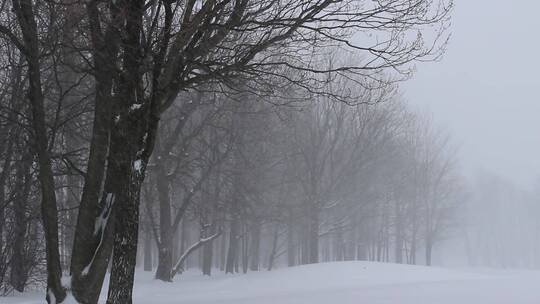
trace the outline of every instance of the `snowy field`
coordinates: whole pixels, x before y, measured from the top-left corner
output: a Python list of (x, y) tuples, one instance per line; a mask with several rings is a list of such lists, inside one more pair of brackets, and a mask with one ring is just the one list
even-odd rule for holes
[[(343, 262), (303, 266), (277, 270), (270, 272), (264, 271), (244, 275), (226, 276), (220, 273), (212, 277), (204, 277), (197, 272), (186, 272), (173, 283), (164, 283), (153, 280), (151, 274), (139, 272), (136, 283), (134, 303), (141, 304), (255, 304), (356, 304), (361, 303), (372, 304), (540, 304), (540, 272), (516, 270), (454, 270), (439, 268), (363, 262)], [(36, 294), (19, 295), (0, 299), (0, 303), (11, 304), (26, 304), (43, 303), (43, 294)]]

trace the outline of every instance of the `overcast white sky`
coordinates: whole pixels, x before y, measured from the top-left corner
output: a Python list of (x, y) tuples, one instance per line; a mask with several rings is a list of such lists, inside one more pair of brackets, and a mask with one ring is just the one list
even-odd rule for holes
[(447, 52), (442, 61), (437, 63), (419, 64), (415, 77), (401, 86), (409, 103), (431, 110), (437, 123), (447, 127), (460, 147), (462, 163), (468, 175), (473, 174), (480, 167), (512, 180), (519, 185), (527, 186), (540, 175), (540, 33), (540, 2), (535, 0), (457, 0), (452, 23), (452, 38)]

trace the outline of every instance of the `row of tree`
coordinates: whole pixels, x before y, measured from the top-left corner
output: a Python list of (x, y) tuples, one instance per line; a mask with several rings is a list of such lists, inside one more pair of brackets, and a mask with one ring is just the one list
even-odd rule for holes
[[(430, 266), (433, 246), (455, 228), (456, 212), (464, 200), (464, 190), (455, 167), (455, 154), (445, 133), (436, 129), (428, 118), (413, 112), (392, 92), (387, 92), (384, 103), (349, 105), (318, 96), (311, 102), (293, 102), (285, 106), (261, 102), (257, 96), (243, 94), (244, 102), (238, 102), (205, 91), (183, 96), (199, 106), (198, 110), (188, 114), (177, 108), (164, 116), (162, 126), (156, 137), (156, 151), (147, 165), (147, 176), (143, 184), (139, 249), (140, 263), (148, 271), (154, 271), (157, 279), (170, 281), (187, 267), (198, 265), (207, 276), (215, 266), (229, 273), (327, 261), (360, 260), (387, 261), (416, 264), (420, 248), (422, 260)], [(11, 155), (21, 155), (21, 159), (11, 157), (5, 160), (6, 191), (3, 212), (3, 281), (20, 291), (40, 278), (43, 271), (44, 246), (38, 214), (39, 192), (35, 162), (23, 136), (8, 140)], [(75, 149), (73, 156), (58, 160), (59, 184), (57, 191), (61, 204), (59, 212), (59, 240), (60, 260), (65, 270), (71, 261), (77, 204), (83, 185)], [(106, 224), (108, 214), (103, 212), (93, 228), (96, 233)]]
[[(140, 250), (147, 271), (157, 264), (156, 278), (168, 281), (187, 266), (199, 266), (205, 274), (210, 274), (213, 265), (227, 272), (237, 272), (286, 265), (290, 266), (328, 261), (359, 260), (390, 261), (415, 264), (422, 248), (422, 260), (430, 266), (433, 246), (456, 227), (456, 212), (465, 200), (464, 188), (455, 166), (454, 152), (444, 132), (437, 131), (426, 117), (413, 113), (394, 96), (384, 104), (351, 106), (320, 98), (316, 102), (286, 108), (254, 103), (250, 106), (231, 105), (211, 109), (226, 114), (214, 116), (225, 125), (196, 117), (186, 138), (191, 138), (189, 146), (158, 144), (156, 158), (149, 163), (149, 174), (145, 187), (142, 235), (145, 239)], [(190, 250), (200, 248), (200, 252), (189, 257)], [(173, 125), (181, 120), (176, 115)]]
[[(146, 260), (156, 246), (158, 263), (156, 278), (168, 281), (183, 270), (188, 256), (202, 247), (205, 273), (210, 273), (214, 250), (228, 273), (245, 267), (259, 268), (262, 254), (269, 254), (267, 268), (272, 268), (282, 256), (281, 243), (287, 230), (288, 264), (309, 263), (351, 255), (350, 239), (357, 257), (367, 253), (387, 261), (391, 235), (396, 234), (396, 257), (415, 257), (416, 244), (424, 237), (432, 245), (444, 221), (439, 217), (454, 191), (447, 187), (451, 170), (439, 137), (420, 133), (432, 131), (416, 121), (395, 98), (395, 82), (408, 77), (415, 61), (437, 59), (444, 50), (452, 1), (410, 0), (375, 1), (345, 0), (263, 1), (257, 0), (173, 0), (57, 1), (10, 0), (0, 5), (0, 131), (1, 149), (0, 202), (1, 278), (5, 288), (22, 289), (45, 273), (48, 303), (61, 303), (69, 296), (81, 303), (97, 303), (110, 264), (108, 303), (131, 303), (139, 234), (143, 230)], [(438, 177), (432, 186), (423, 182), (432, 176)], [(342, 243), (329, 252), (328, 242)], [(388, 100), (385, 106), (366, 106)], [(411, 187), (412, 176), (419, 185)]]

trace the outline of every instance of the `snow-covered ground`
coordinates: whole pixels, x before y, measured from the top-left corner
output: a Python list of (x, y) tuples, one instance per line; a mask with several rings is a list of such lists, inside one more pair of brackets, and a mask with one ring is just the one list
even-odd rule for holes
[[(134, 303), (140, 304), (304, 304), (446, 304), (540, 304), (540, 272), (535, 271), (485, 270), (454, 270), (441, 268), (364, 262), (342, 262), (302, 266), (268, 272), (264, 271), (242, 275), (226, 276), (220, 273), (212, 277), (204, 277), (197, 272), (188, 272), (179, 277), (174, 283), (164, 283), (153, 280), (151, 274), (141, 272), (137, 274)], [(0, 303), (11, 304), (26, 304), (43, 303), (43, 294), (29, 294), (0, 298)]]

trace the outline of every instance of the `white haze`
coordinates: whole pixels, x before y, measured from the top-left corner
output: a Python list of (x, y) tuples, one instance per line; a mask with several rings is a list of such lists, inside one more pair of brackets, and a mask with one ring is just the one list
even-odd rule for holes
[(524, 188), (530, 188), (540, 173), (540, 103), (538, 99), (540, 84), (538, 73), (540, 66), (538, 51), (540, 44), (538, 12), (540, 8), (540, 2), (529, 0), (504, 1), (500, 0), (457, 0), (452, 20), (452, 38), (442, 62), (420, 64), (413, 79), (403, 84), (402, 88), (408, 101), (434, 113), (435, 120), (449, 129), (460, 146), (460, 157), (467, 176), (474, 176), (479, 169), (490, 171)]
[(440, 265), (485, 266), (519, 268), (536, 268), (540, 266), (538, 214), (540, 210), (538, 190), (540, 171), (540, 105), (538, 101), (540, 60), (537, 55), (540, 44), (538, 32), (540, 21), (537, 15), (540, 5), (537, 1), (525, 0), (508, 1), (496, 0), (457, 0), (453, 15), (452, 37), (443, 61), (419, 65), (417, 72), (411, 80), (403, 84), (402, 88), (409, 103), (433, 114), (435, 122), (448, 129), (459, 147), (460, 166), (469, 183), (470, 198), (460, 213), (461, 221), (460, 226), (451, 239), (438, 246), (435, 263)]

